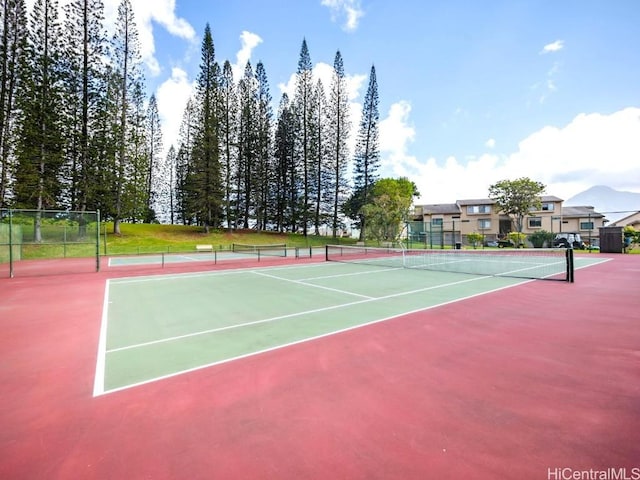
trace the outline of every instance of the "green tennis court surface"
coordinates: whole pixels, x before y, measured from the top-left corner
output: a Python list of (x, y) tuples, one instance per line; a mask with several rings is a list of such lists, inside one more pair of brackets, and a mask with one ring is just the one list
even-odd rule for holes
[[(100, 395), (212, 365), (304, 341), (519, 284), (523, 279), (465, 274), (347, 263), (325, 262), (295, 266), (232, 270), (195, 274), (172, 275), (109, 280), (106, 287), (94, 391), (94, 395)], [(576, 268), (603, 261), (603, 259), (576, 258)], [(569, 283), (560, 283), (558, 288), (571, 288)]]

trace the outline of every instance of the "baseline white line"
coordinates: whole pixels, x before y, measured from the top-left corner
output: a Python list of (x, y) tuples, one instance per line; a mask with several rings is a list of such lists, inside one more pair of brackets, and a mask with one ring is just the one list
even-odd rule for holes
[(359, 294), (339, 289), (318, 285), (307, 283), (301, 280), (297, 280), (289, 279), (272, 275), (263, 272), (255, 271), (254, 270), (253, 274), (276, 280), (288, 282), (308, 287), (326, 290), (347, 295), (359, 297), (367, 299), (374, 299), (375, 297)]
[(179, 280), (204, 277), (212, 277), (235, 274), (251, 273), (255, 271), (266, 270), (274, 270), (305, 269), (320, 266), (327, 266), (326, 262), (325, 263), (312, 264), (294, 265), (282, 267), (277, 267), (269, 266), (253, 268), (252, 269), (244, 268), (231, 269), (203, 272), (192, 272), (173, 274), (136, 277), (124, 277), (113, 279), (114, 283), (120, 284), (153, 282), (171, 280)]
[(101, 323), (100, 330), (97, 353), (95, 377), (94, 382), (93, 397), (98, 396), (104, 393), (104, 382), (105, 376), (106, 354), (107, 329), (108, 319), (108, 305), (110, 281), (108, 278), (105, 285)]
[(192, 337), (252, 326), (305, 315), (310, 314), (324, 312), (341, 308), (398, 297), (461, 284), (491, 278), (490, 276), (479, 276), (470, 279), (432, 286), (405, 292), (401, 292), (394, 294), (351, 302), (300, 312), (255, 321), (215, 328), (167, 338), (125, 346), (107, 350), (106, 353), (118, 352), (157, 344), (166, 343)]

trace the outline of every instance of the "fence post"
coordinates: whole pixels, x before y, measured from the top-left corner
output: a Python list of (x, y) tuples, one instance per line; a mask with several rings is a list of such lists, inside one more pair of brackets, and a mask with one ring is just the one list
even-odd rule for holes
[[(101, 222), (100, 215), (100, 211), (96, 209), (96, 220), (97, 224), (96, 233), (96, 272), (100, 272), (100, 228)], [(106, 253), (106, 237), (105, 239), (105, 255)]]
[(13, 235), (12, 214), (12, 210), (10, 209), (8, 210), (9, 216), (9, 277), (12, 278), (14, 277), (13, 264)]

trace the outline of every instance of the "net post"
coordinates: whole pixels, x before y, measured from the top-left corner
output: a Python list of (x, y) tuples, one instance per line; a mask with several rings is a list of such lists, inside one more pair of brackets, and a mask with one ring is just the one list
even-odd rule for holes
[(571, 283), (574, 283), (574, 253), (573, 248), (567, 248), (565, 253), (566, 257), (566, 267), (567, 269), (566, 280)]
[(325, 244), (325, 261), (329, 261), (329, 248), (328, 244)]

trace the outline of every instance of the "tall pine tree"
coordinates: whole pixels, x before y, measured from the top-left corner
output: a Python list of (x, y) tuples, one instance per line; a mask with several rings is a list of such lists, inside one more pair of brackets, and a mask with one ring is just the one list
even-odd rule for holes
[(348, 153), (348, 142), (350, 128), (348, 95), (343, 60), (339, 50), (335, 55), (328, 107), (328, 121), (329, 131), (328, 142), (331, 167), (330, 178), (329, 182), (332, 208), (332, 224), (333, 236), (336, 237), (338, 230), (341, 226), (339, 215), (348, 186), (346, 176)]
[(19, 84), (19, 66), (23, 64), (27, 41), (27, 15), (24, 0), (4, 0), (0, 5), (0, 17), (2, 32), (0, 39), (0, 209), (9, 206), (11, 181), (13, 177), (14, 157), (12, 148), (15, 142), (15, 127), (17, 115), (16, 104), (16, 97)]
[(320, 225), (326, 221), (326, 203), (328, 174), (327, 165), (327, 144), (326, 140), (327, 134), (327, 101), (325, 91), (321, 80), (318, 80), (313, 93), (313, 118), (312, 123), (313, 129), (312, 136), (313, 142), (312, 147), (312, 175), (313, 183), (311, 190), (313, 196), (314, 208), (314, 216), (313, 221), (315, 234), (320, 235)]
[(378, 178), (377, 173), (380, 161), (379, 142), (379, 129), (378, 90), (375, 69), (372, 65), (370, 73), (368, 87), (364, 100), (361, 118), (355, 147), (354, 170), (354, 209), (359, 218), (360, 241), (365, 241), (365, 218), (360, 212), (360, 208), (369, 202), (371, 189)]
[(312, 140), (313, 128), (312, 124), (313, 118), (313, 84), (312, 65), (306, 39), (303, 39), (298, 64), (296, 79), (296, 89), (293, 103), (296, 117), (296, 163), (302, 174), (302, 180), (303, 184), (301, 209), (302, 213), (302, 234), (307, 235), (310, 217), (310, 212), (313, 164), (312, 160), (313, 138)]
[(269, 223), (270, 188), (273, 177), (272, 146), (272, 124), (273, 114), (271, 104), (272, 99), (270, 94), (266, 71), (262, 62), (259, 62), (256, 67), (256, 115), (255, 119), (256, 127), (256, 147), (257, 165), (256, 172), (258, 179), (255, 192), (256, 220), (258, 229), (266, 230)]
[(111, 61), (113, 65), (113, 77), (116, 81), (117, 95), (115, 127), (115, 154), (111, 170), (113, 177), (113, 204), (112, 213), (114, 224), (113, 230), (115, 234), (120, 234), (120, 223), (127, 208), (125, 195), (127, 190), (131, 190), (127, 184), (131, 177), (133, 157), (136, 152), (136, 145), (131, 145), (131, 139), (136, 137), (136, 133), (132, 131), (139, 122), (136, 117), (137, 105), (135, 101), (139, 94), (142, 86), (140, 47), (137, 28), (132, 7), (130, 0), (121, 0), (118, 9), (116, 23), (116, 30), (111, 43)]
[(189, 225), (195, 222), (195, 199), (196, 193), (193, 188), (191, 182), (193, 175), (194, 166), (192, 160), (192, 155), (195, 138), (197, 115), (194, 101), (189, 99), (185, 108), (179, 130), (178, 147), (176, 154), (175, 167), (175, 197), (176, 221), (180, 221), (183, 225)]
[(161, 156), (163, 148), (163, 140), (161, 126), (156, 97), (152, 95), (149, 100), (146, 118), (146, 140), (147, 144), (146, 149), (148, 160), (148, 173), (147, 196), (148, 202), (145, 222), (149, 222), (156, 220), (157, 215), (160, 210), (166, 210), (160, 202), (161, 198), (160, 195), (165, 189), (166, 173)]
[(221, 78), (220, 91), (220, 129), (221, 151), (221, 167), (223, 172), (224, 184), (224, 215), (226, 227), (231, 230), (232, 225), (232, 221), (235, 217), (234, 210), (232, 207), (234, 176), (237, 160), (238, 112), (238, 101), (231, 63), (227, 60), (224, 64)]
[(275, 209), (275, 226), (278, 231), (295, 231), (298, 223), (300, 190), (300, 183), (299, 171), (296, 167), (295, 154), (295, 139), (296, 127), (295, 114), (287, 94), (284, 93), (281, 98), (278, 110), (274, 144), (274, 183), (272, 188), (274, 197)]
[(28, 56), (21, 70), (19, 102), (21, 113), (17, 151), (18, 165), (16, 176), (16, 202), (19, 207), (37, 209), (34, 232), (34, 241), (41, 241), (41, 210), (59, 207), (61, 189), (60, 172), (63, 161), (62, 116), (62, 90), (64, 80), (61, 65), (61, 31), (58, 19), (58, 5), (56, 0), (38, 0), (34, 5), (29, 24)]
[(103, 28), (104, 8), (102, 0), (74, 0), (64, 7), (65, 15), (65, 110), (65, 147), (67, 192), (65, 203), (75, 210), (97, 209), (98, 205), (97, 199), (98, 171), (101, 167), (98, 161), (99, 149), (95, 143), (96, 133), (99, 123), (99, 107), (100, 97), (105, 88), (104, 67), (103, 57), (106, 51), (106, 36)]
[(249, 228), (254, 209), (253, 201), (257, 177), (255, 171), (257, 164), (257, 131), (256, 127), (257, 107), (257, 84), (251, 64), (247, 62), (243, 78), (238, 82), (239, 114), (238, 159), (236, 177), (237, 213), (236, 227), (240, 225), (244, 228)]
[(211, 227), (219, 227), (222, 219), (222, 191), (219, 140), (219, 111), (218, 107), (219, 95), (219, 67), (215, 60), (215, 52), (210, 27), (207, 23), (202, 44), (200, 71), (197, 81), (197, 109), (200, 115), (192, 154), (193, 170), (190, 174), (190, 183), (197, 194), (194, 198), (194, 212), (198, 222), (204, 226), (205, 232), (209, 232)]

